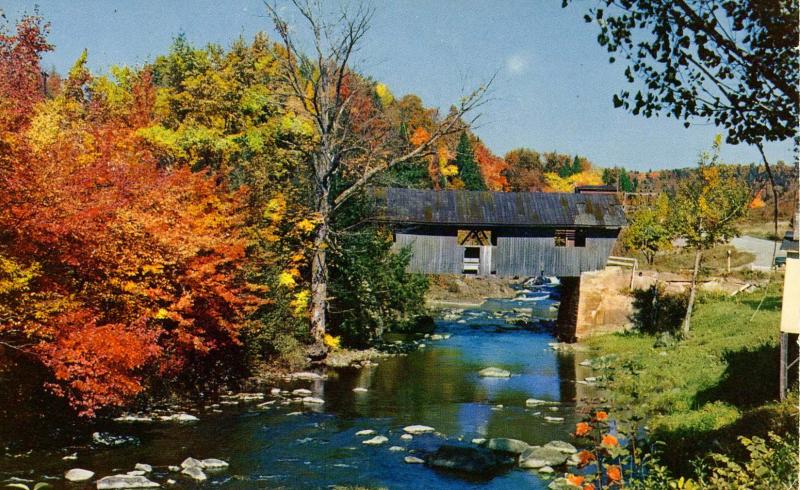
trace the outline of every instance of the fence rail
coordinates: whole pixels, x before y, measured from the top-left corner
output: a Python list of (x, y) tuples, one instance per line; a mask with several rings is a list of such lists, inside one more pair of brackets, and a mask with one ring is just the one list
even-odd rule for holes
[(638, 268), (638, 260), (635, 258), (629, 257), (609, 256), (606, 265), (611, 266), (626, 267), (631, 268), (630, 289), (633, 289), (633, 284), (635, 273)]

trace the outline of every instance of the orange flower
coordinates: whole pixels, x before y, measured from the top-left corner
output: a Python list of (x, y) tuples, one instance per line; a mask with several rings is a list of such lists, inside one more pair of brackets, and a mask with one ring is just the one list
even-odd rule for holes
[(619, 442), (617, 438), (611, 434), (607, 434), (603, 436), (601, 443), (603, 446), (610, 447), (614, 447), (619, 446)]
[(608, 419), (608, 415), (607, 412), (603, 411), (598, 411), (595, 415), (595, 419), (598, 421), (604, 421)]
[(611, 482), (617, 483), (621, 482), (622, 478), (622, 473), (620, 467), (616, 465), (610, 465), (606, 467), (606, 473), (608, 477)]
[(587, 484), (583, 486), (582, 490), (595, 490), (595, 486), (591, 483), (587, 483)]
[(592, 429), (592, 428), (588, 423), (582, 422), (580, 422), (576, 424), (575, 436), (583, 436), (589, 433)]
[(566, 480), (571, 484), (575, 486), (581, 486), (583, 483), (585, 479), (584, 477), (579, 475), (567, 474), (566, 476)]
[(588, 464), (596, 459), (594, 454), (589, 451), (585, 450), (581, 450), (578, 454), (579, 462), (579, 466), (584, 466)]

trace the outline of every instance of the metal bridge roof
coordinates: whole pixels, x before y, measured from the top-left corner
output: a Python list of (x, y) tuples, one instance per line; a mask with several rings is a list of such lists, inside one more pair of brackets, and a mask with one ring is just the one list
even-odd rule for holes
[(591, 194), (526, 192), (522, 193), (456, 190), (441, 191), (397, 188), (377, 188), (371, 190), (377, 205), (375, 220), (391, 223), (521, 227), (591, 227), (620, 228), (627, 224), (623, 209), (616, 196), (607, 194)]

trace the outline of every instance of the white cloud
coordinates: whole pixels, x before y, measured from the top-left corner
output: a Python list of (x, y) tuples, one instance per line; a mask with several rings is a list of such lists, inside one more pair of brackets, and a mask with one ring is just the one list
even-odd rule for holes
[(528, 60), (523, 56), (519, 54), (509, 56), (506, 60), (506, 68), (510, 73), (514, 74), (518, 74), (523, 72), (527, 69), (528, 65)]

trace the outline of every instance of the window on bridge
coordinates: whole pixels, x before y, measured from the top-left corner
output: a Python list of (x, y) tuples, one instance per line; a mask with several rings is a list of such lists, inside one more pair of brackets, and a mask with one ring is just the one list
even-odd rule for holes
[(467, 246), (464, 250), (463, 269), (463, 274), (478, 274), (480, 267), (480, 247), (471, 246)]
[(584, 234), (576, 231), (577, 230), (556, 230), (554, 239), (556, 247), (586, 247), (586, 238)]

